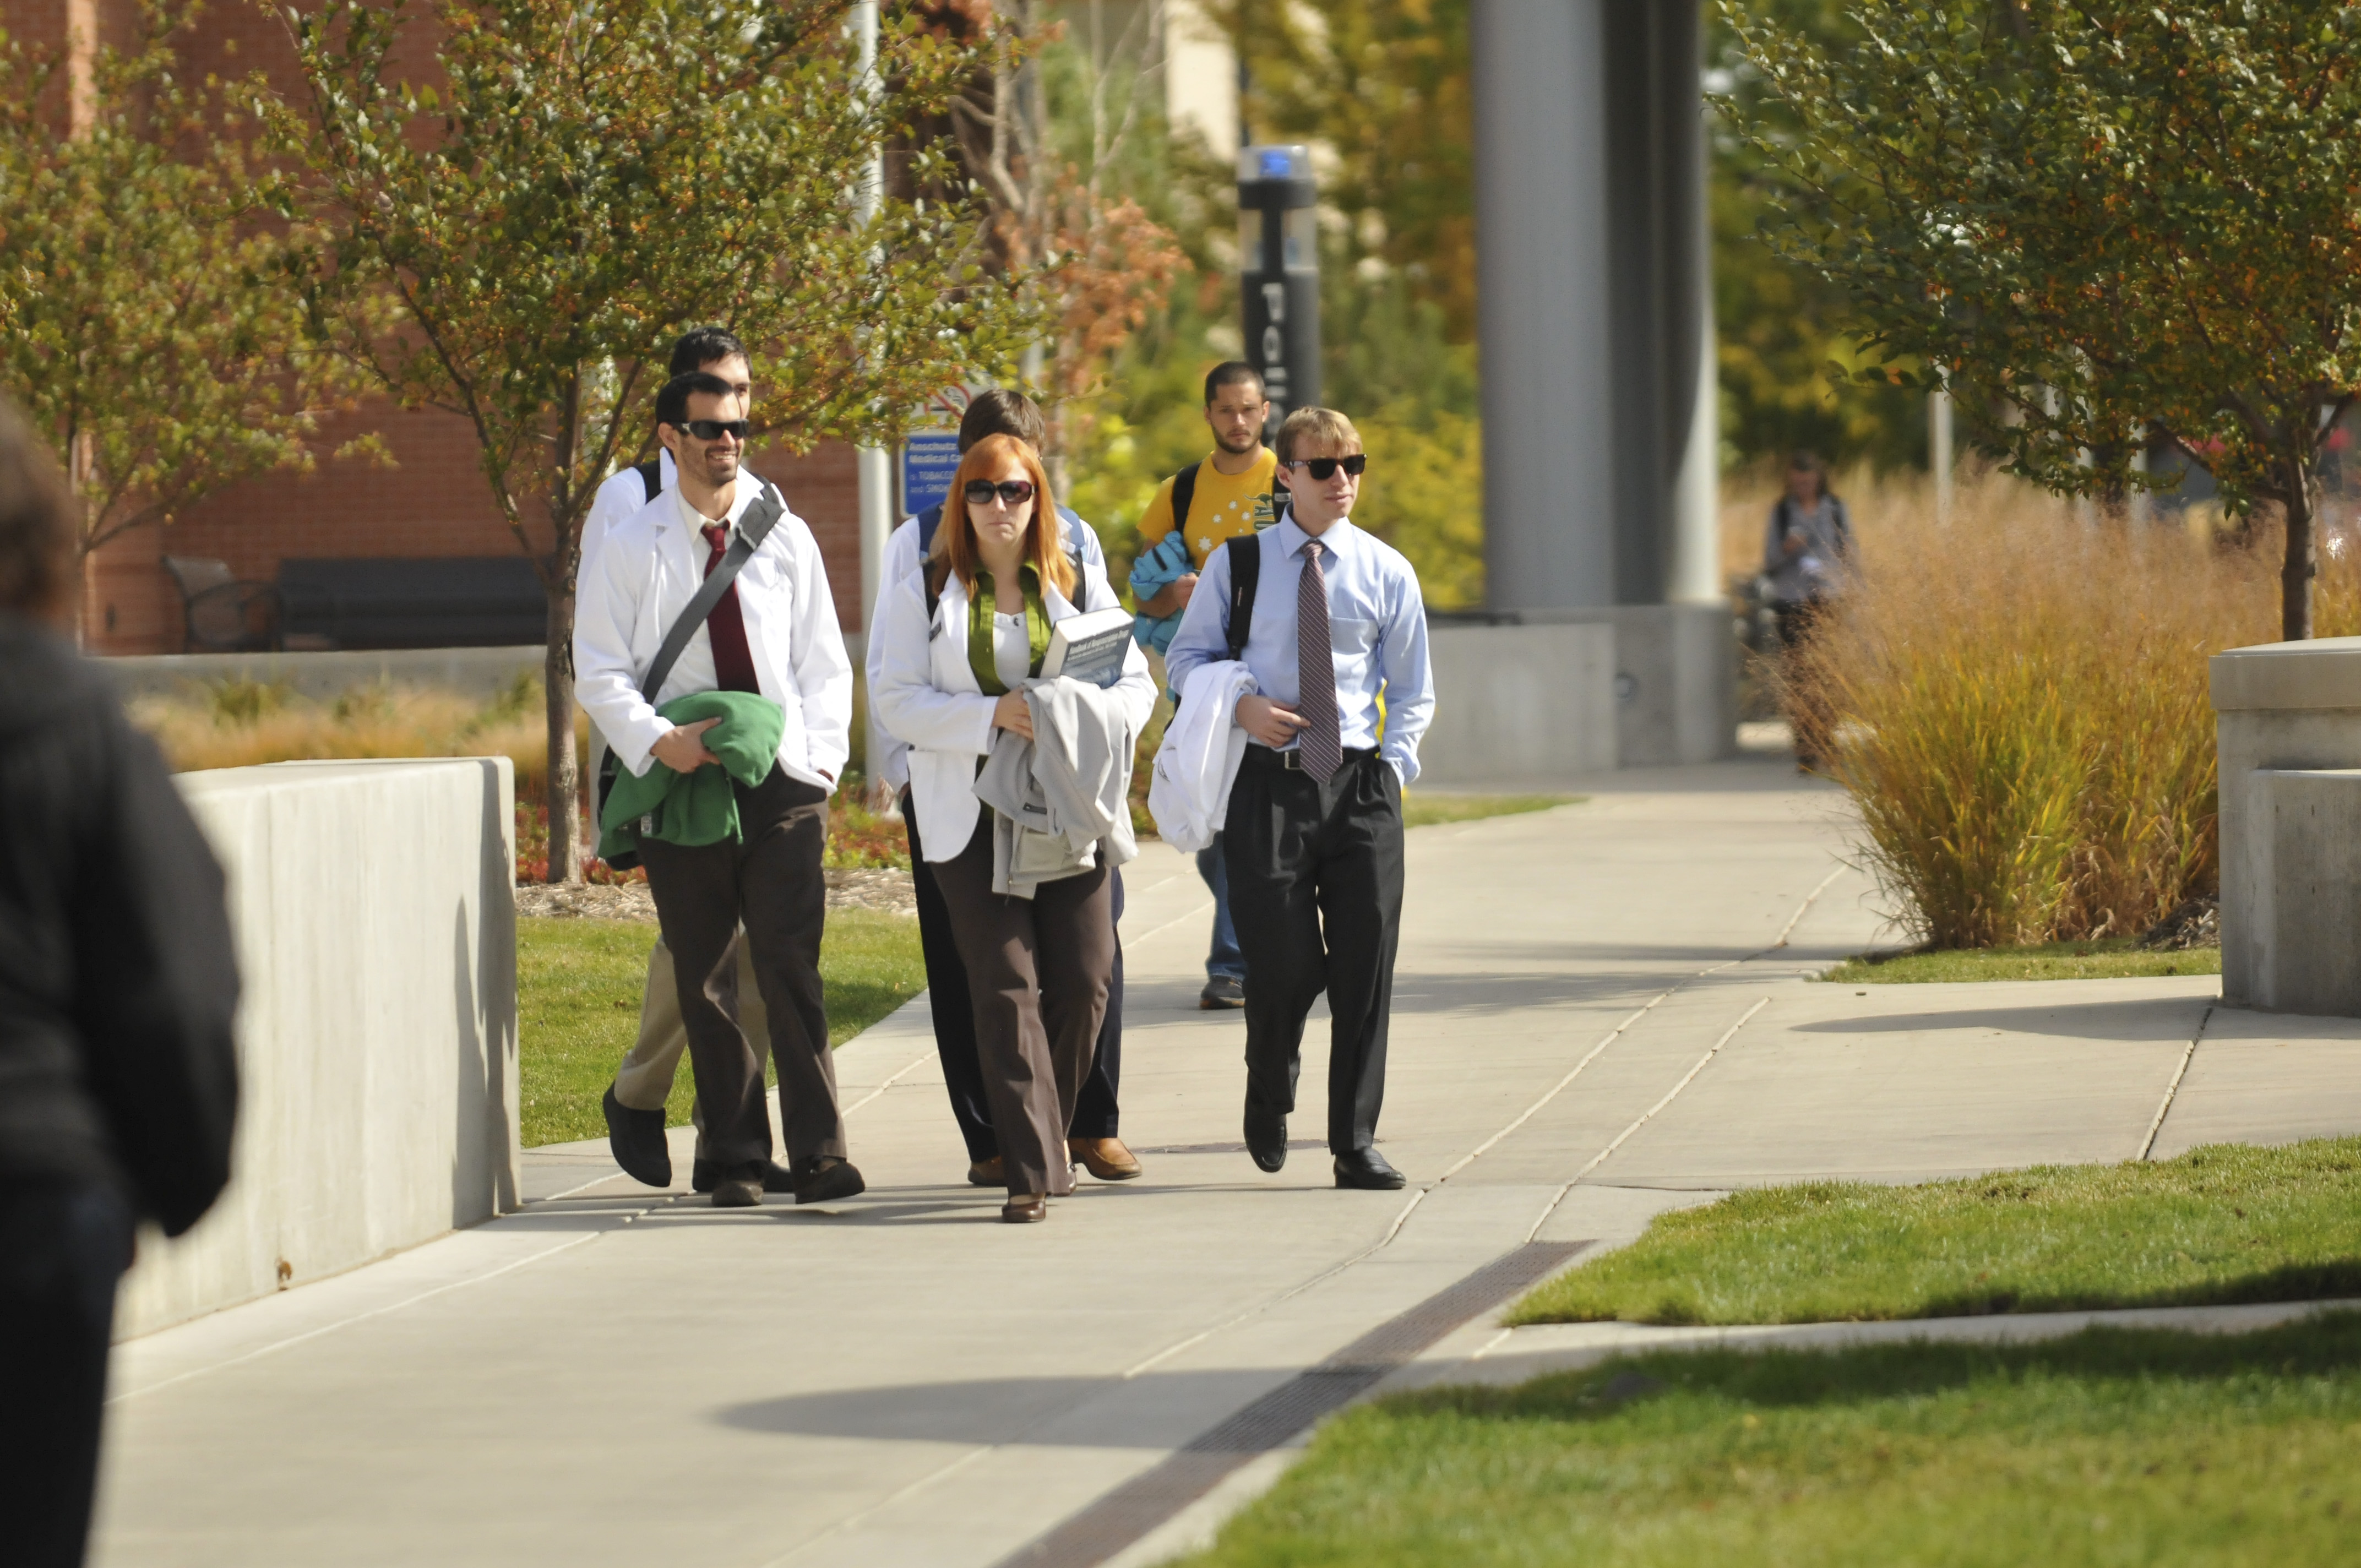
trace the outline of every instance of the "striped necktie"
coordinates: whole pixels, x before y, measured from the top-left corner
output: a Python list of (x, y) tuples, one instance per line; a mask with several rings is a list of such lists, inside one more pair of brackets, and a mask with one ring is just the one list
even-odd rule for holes
[(1340, 720), (1334, 675), (1328, 599), (1322, 562), (1324, 548), (1317, 541), (1306, 543), (1298, 592), (1299, 716), (1305, 721), (1299, 736), (1302, 769), (1315, 780), (1325, 784), (1341, 766)]

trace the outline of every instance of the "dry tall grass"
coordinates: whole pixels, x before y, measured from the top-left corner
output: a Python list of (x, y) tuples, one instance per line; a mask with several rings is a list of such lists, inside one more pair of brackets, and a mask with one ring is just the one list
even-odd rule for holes
[[(379, 685), (357, 688), (327, 702), (309, 700), (279, 687), (233, 681), (192, 688), (179, 697), (142, 697), (130, 704), (132, 720), (156, 739), (174, 771), (227, 768), (292, 760), (508, 755), (514, 764), (517, 797), (533, 799), (544, 792), (547, 762), (542, 686), (536, 677), (527, 676), (488, 702), (445, 690)], [(587, 747), (587, 728), (577, 717), (577, 752)]]
[[(2116, 524), (1998, 475), (1962, 480), (1950, 522), (1938, 525), (1924, 477), (1850, 476), (1845, 492), (1859, 541), (1859, 580), (1780, 680), (1792, 718), (1861, 811), (1863, 853), (1901, 919), (1938, 948), (2062, 939), (2138, 930), (2184, 898), (2214, 891), (2216, 773), (2205, 655), (2276, 636), (2275, 553), (2268, 541), (2230, 548), (2206, 533), (2159, 524)], [(1767, 489), (1750, 523), (1758, 544)], [(1733, 503), (1725, 515), (1743, 524), (1747, 510)]]

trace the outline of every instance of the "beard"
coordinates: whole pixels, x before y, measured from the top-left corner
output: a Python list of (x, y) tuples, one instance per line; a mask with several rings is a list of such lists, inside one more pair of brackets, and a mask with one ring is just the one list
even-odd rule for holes
[(1224, 451), (1234, 455), (1242, 455), (1251, 452), (1261, 444), (1262, 430), (1257, 426), (1249, 429), (1245, 434), (1235, 438), (1217, 430), (1215, 436), (1217, 445)]
[(719, 488), (733, 482), (740, 470), (740, 457), (738, 453), (713, 451), (708, 453), (703, 459), (701, 478), (707, 485)]

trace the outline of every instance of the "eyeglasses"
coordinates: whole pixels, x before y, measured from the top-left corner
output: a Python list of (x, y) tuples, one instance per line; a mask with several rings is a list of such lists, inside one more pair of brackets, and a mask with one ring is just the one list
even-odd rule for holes
[(1356, 454), (1344, 457), (1324, 457), (1290, 461), (1285, 466), (1304, 468), (1313, 480), (1324, 482), (1332, 478), (1340, 467), (1348, 476), (1358, 477), (1366, 471), (1367, 455)]
[(701, 441), (715, 441), (726, 433), (742, 442), (747, 438), (751, 426), (747, 420), (721, 421), (692, 419), (686, 422), (685, 427), (691, 435)]
[(1030, 481), (1019, 480), (994, 482), (980, 479), (971, 481), (964, 487), (963, 497), (970, 504), (989, 506), (995, 497), (1011, 508), (1025, 504), (1034, 499), (1035, 488)]

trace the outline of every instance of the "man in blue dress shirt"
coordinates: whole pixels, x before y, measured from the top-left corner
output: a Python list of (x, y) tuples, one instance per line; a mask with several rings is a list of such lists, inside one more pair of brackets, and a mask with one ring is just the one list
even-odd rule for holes
[[(1358, 433), (1342, 413), (1307, 407), (1288, 415), (1277, 440), (1278, 477), (1290, 498), (1279, 522), (1209, 557), (1167, 656), (1170, 684), (1180, 690), (1194, 667), (1230, 656), (1233, 613), (1246, 616), (1249, 631), (1240, 653), (1257, 690), (1238, 699), (1234, 718), (1250, 738), (1228, 805), (1224, 840), (1233, 916), (1246, 959), (1246, 1093), (1243, 1132), (1252, 1157), (1268, 1173), (1283, 1168), (1305, 1017), (1324, 990), (1333, 1013), (1327, 1135), (1339, 1188), (1400, 1189), (1405, 1178), (1375, 1150), (1403, 883), (1402, 788), (1418, 775), (1418, 744), (1432, 718), (1433, 692), (1422, 598), (1414, 570), (1401, 554), (1348, 521), (1366, 462)], [(1234, 610), (1234, 551), (1257, 551), (1258, 565), (1251, 603)]]

